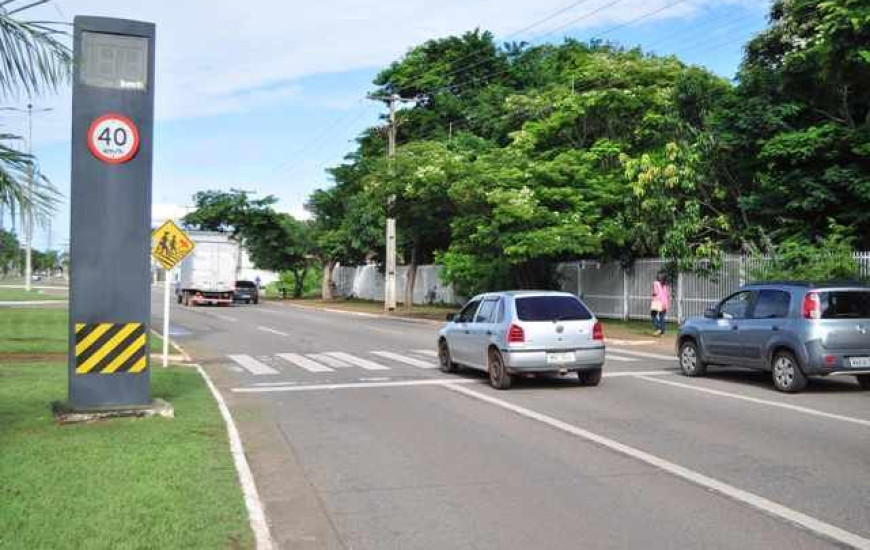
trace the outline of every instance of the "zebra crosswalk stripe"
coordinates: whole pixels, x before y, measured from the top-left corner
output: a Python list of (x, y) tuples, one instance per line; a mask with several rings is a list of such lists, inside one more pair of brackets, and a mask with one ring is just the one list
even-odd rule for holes
[(411, 352), (426, 356), (438, 358), (438, 354), (436, 351), (428, 349), (416, 349)]
[(292, 353), (281, 353), (276, 355), (282, 359), (294, 364), (312, 373), (329, 372), (334, 372), (332, 368), (323, 365), (315, 361), (304, 356)]
[(278, 374), (278, 371), (259, 361), (248, 355), (228, 355), (228, 358), (252, 374), (257, 375), (269, 375)]
[(315, 361), (326, 365), (333, 368), (349, 368), (354, 365), (349, 364), (334, 357), (332, 357), (325, 353), (318, 353), (316, 354), (307, 354), (307, 357)]
[(414, 358), (387, 351), (372, 351), (371, 353), (378, 356), (395, 361), (416, 367), (426, 369), (436, 368), (438, 366), (431, 362), (427, 362)]
[(366, 359), (357, 357), (353, 355), (343, 352), (330, 352), (326, 354), (338, 359), (367, 370), (389, 370), (389, 367), (387, 367)]

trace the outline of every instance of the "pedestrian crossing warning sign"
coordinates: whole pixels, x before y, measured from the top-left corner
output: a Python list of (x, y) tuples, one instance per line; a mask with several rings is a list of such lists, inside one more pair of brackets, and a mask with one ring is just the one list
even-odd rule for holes
[(153, 248), (152, 253), (153, 257), (167, 270), (171, 270), (179, 263), (194, 249), (195, 245), (188, 235), (173, 222), (169, 220), (159, 227), (152, 235)]

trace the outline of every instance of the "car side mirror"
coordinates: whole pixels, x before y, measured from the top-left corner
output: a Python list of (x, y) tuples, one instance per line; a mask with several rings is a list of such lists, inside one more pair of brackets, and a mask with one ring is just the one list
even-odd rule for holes
[(454, 313), (450, 313), (446, 315), (446, 320), (449, 322), (455, 322), (458, 316), (458, 314)]
[(717, 319), (718, 317), (718, 311), (716, 306), (711, 306), (706, 309), (704, 313), (704, 317), (708, 319)]

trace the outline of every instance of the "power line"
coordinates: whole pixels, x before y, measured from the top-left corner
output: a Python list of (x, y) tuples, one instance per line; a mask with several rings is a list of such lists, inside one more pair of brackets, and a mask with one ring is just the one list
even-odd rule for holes
[(659, 8), (621, 24), (614, 26), (596, 34), (592, 39), (605, 35), (624, 27), (632, 25), (661, 13), (673, 7), (686, 2), (688, 0), (677, 0)]

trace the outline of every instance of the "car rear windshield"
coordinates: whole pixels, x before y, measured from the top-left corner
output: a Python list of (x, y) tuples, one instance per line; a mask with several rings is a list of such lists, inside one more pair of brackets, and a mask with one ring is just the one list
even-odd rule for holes
[(252, 288), (250, 289), (256, 288), (256, 286), (253, 282), (247, 281), (237, 281), (236, 286), (238, 288)]
[(831, 291), (820, 293), (821, 309), (823, 319), (851, 318), (870, 318), (870, 291)]
[(592, 316), (588, 309), (577, 299), (569, 296), (539, 296), (537, 297), (520, 298), (516, 300), (516, 305), (518, 318), (523, 321), (547, 321), (570, 320), (590, 320)]

